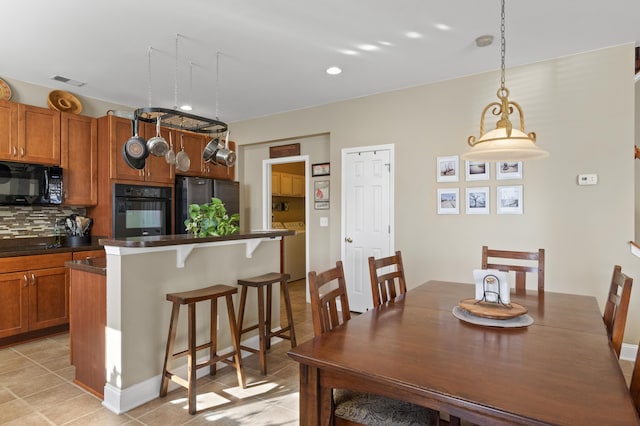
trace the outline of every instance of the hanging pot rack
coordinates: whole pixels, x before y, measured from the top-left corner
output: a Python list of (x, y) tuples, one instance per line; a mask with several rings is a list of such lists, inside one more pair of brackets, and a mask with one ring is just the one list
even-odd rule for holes
[(161, 118), (162, 126), (176, 129), (211, 135), (214, 136), (225, 133), (228, 129), (227, 124), (218, 120), (199, 116), (174, 109), (157, 107), (147, 107), (145, 108), (139, 108), (134, 111), (134, 120), (150, 123), (156, 123), (158, 118)]

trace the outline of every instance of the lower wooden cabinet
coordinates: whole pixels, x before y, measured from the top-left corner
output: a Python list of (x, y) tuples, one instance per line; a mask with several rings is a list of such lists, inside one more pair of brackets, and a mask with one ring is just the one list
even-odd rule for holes
[(67, 324), (69, 320), (69, 290), (64, 263), (72, 258), (72, 253), (57, 253), (59, 254), (27, 256), (0, 259), (0, 299), (3, 303), (3, 307), (0, 311), (0, 338), (12, 336), (55, 326)]

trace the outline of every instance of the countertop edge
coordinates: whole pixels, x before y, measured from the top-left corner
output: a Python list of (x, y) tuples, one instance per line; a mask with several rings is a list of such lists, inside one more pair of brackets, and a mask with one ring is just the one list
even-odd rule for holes
[(273, 238), (294, 235), (296, 231), (290, 230), (265, 230), (263, 231), (254, 231), (246, 233), (241, 233), (217, 237), (197, 237), (187, 234), (183, 234), (159, 236), (135, 237), (116, 239), (100, 239), (99, 244), (103, 246), (109, 246), (131, 248), (140, 248), (157, 247), (192, 244), (254, 239), (257, 238)]

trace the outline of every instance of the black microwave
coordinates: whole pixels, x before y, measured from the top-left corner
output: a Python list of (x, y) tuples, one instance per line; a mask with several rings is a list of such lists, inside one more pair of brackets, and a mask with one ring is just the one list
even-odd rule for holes
[(29, 205), (33, 204), (44, 205), (50, 204), (57, 205), (62, 204), (63, 189), (62, 168), (57, 166), (48, 166), (37, 164), (33, 164), (6, 162), (0, 162), (0, 204), (23, 205)]

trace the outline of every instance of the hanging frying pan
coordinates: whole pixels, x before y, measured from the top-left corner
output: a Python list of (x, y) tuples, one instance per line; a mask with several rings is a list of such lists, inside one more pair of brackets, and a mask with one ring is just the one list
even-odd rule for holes
[(146, 159), (136, 159), (130, 156), (127, 151), (126, 148), (126, 142), (123, 146), (122, 150), (124, 159), (127, 165), (132, 168), (140, 170), (144, 168), (146, 163)]
[(145, 139), (138, 135), (138, 120), (132, 120), (132, 132), (133, 136), (128, 140), (124, 143), (124, 149), (127, 155), (130, 159), (139, 160), (144, 160), (149, 154)]
[(184, 150), (184, 146), (181, 134), (181, 151), (176, 154), (175, 162), (175, 166), (178, 171), (185, 172), (189, 170), (190, 166), (190, 159), (188, 155)]
[(232, 167), (236, 160), (236, 154), (228, 148), (228, 144), (229, 132), (227, 132), (224, 145), (219, 138), (213, 139), (208, 143), (203, 151), (203, 160), (216, 164), (228, 167)]
[(156, 135), (147, 141), (147, 147), (150, 153), (156, 156), (163, 157), (167, 153), (169, 149), (169, 145), (165, 139), (161, 135), (160, 128), (161, 128), (160, 124), (161, 120), (160, 116), (158, 116), (156, 122)]

